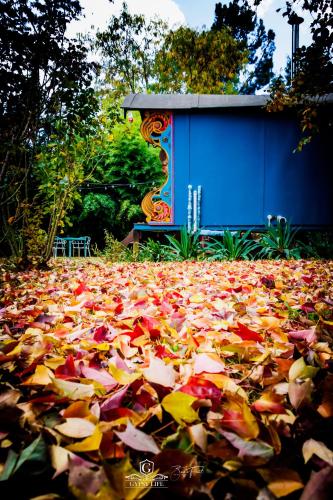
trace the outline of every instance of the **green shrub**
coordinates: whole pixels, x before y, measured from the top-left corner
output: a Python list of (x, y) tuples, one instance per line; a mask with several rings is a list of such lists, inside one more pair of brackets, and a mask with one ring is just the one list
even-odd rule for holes
[(133, 261), (134, 259), (132, 249), (125, 246), (121, 242), (114, 238), (114, 236), (106, 230), (104, 231), (105, 237), (105, 246), (101, 256), (112, 262)]
[(255, 251), (257, 247), (257, 243), (249, 239), (250, 230), (242, 234), (240, 231), (232, 232), (229, 230), (225, 230), (223, 235), (222, 240), (212, 239), (212, 242), (207, 244), (206, 249), (210, 260), (248, 260), (253, 258)]
[(333, 233), (329, 232), (317, 231), (309, 232), (305, 234), (306, 243), (310, 254), (316, 258), (331, 259), (333, 258)]
[(138, 260), (143, 261), (159, 262), (164, 261), (170, 260), (171, 255), (169, 250), (168, 252), (168, 247), (160, 242), (160, 241), (149, 238), (145, 243), (140, 244), (138, 258)]
[(180, 232), (180, 240), (173, 236), (166, 235), (167, 240), (169, 241), (169, 245), (165, 245), (165, 249), (169, 260), (195, 260), (202, 257), (202, 255), (204, 252), (200, 241), (199, 240), (200, 233), (198, 232), (192, 234), (187, 232), (187, 228), (183, 226)]
[(289, 223), (282, 224), (278, 223), (277, 225), (268, 227), (258, 242), (258, 246), (259, 250), (258, 257), (266, 259), (298, 259), (302, 258), (302, 253), (305, 255), (307, 251), (306, 245), (296, 238), (298, 230), (297, 228), (292, 228)]

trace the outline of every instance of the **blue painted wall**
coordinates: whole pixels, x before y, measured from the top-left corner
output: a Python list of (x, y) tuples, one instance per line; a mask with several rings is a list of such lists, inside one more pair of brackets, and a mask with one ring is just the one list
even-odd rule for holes
[(175, 225), (184, 225), (187, 217), (187, 185), (192, 184), (194, 190), (198, 185), (202, 186), (201, 226), (210, 227), (227, 226), (231, 227), (264, 226), (267, 221), (267, 214), (286, 216), (293, 224), (308, 226), (321, 226), (333, 223), (333, 168), (330, 154), (329, 137), (324, 134), (310, 145), (305, 147), (301, 154), (291, 152), (299, 141), (299, 134), (295, 118), (282, 115), (265, 113), (259, 110), (247, 108), (243, 110), (232, 111), (228, 110), (185, 113), (174, 111), (174, 153)]

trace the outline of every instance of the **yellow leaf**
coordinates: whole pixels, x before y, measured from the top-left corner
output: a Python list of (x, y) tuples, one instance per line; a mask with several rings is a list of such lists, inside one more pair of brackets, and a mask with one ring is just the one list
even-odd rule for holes
[(149, 338), (145, 335), (142, 335), (134, 339), (131, 343), (133, 345), (137, 347), (143, 346), (147, 344), (149, 342)]
[(66, 436), (74, 438), (84, 438), (92, 435), (95, 429), (95, 425), (91, 422), (83, 418), (72, 417), (74, 418), (67, 418), (65, 422), (54, 427), (57, 431)]
[(315, 376), (319, 369), (305, 364), (303, 357), (301, 357), (292, 364), (289, 370), (289, 380), (292, 381), (296, 380), (298, 378), (308, 378), (312, 379)]
[(178, 339), (179, 339), (179, 334), (176, 329), (172, 328), (165, 320), (162, 320), (162, 325), (165, 326), (166, 330), (174, 337)]
[(199, 294), (194, 294), (196, 295), (191, 296), (189, 300), (192, 303), (201, 303), (205, 301), (206, 299), (203, 295)]
[(64, 357), (57, 356), (57, 357), (50, 358), (45, 360), (44, 365), (51, 369), (55, 369), (64, 364), (66, 360)]
[(273, 316), (264, 316), (260, 318), (260, 319), (262, 327), (268, 329), (273, 329), (278, 328), (283, 320), (280, 319)]
[(74, 455), (69, 451), (59, 446), (53, 445), (49, 447), (50, 452), (51, 462), (52, 466), (55, 470), (53, 477), (54, 478), (69, 468), (69, 458)]
[(248, 434), (247, 438), (254, 439), (258, 436), (259, 432), (259, 427), (257, 422), (248, 405), (244, 401), (242, 408), (242, 413), (244, 421), (247, 427)]
[(110, 344), (106, 342), (101, 343), (97, 344), (98, 343), (92, 343), (86, 340), (82, 340), (80, 343), (80, 346), (84, 349), (89, 351), (93, 349), (96, 349), (100, 351), (109, 351), (110, 349)]
[(78, 443), (75, 443), (66, 447), (66, 449), (67, 449), (73, 452), (81, 452), (94, 451), (99, 449), (100, 445), (103, 435), (100, 429), (99, 429), (97, 425), (92, 435), (88, 437), (82, 441)]
[(150, 382), (155, 383), (162, 385), (166, 387), (174, 387), (176, 379), (176, 373), (172, 365), (165, 363), (162, 359), (155, 357), (151, 353), (149, 367), (142, 370), (145, 378), (147, 380)]
[(305, 463), (307, 463), (312, 456), (314, 454), (324, 461), (333, 466), (333, 451), (326, 447), (326, 446), (323, 442), (317, 441), (313, 439), (310, 439), (304, 442), (302, 450)]
[(138, 372), (129, 373), (124, 370), (121, 369), (116, 367), (112, 362), (109, 366), (109, 371), (113, 377), (119, 384), (124, 385), (130, 384), (134, 381), (142, 376), (142, 374)]
[(87, 401), (76, 401), (72, 403), (63, 411), (63, 413), (62, 414), (64, 418), (71, 418), (75, 417), (80, 418), (84, 418), (88, 420), (93, 421), (91, 417), (97, 418), (90, 412), (89, 407), (89, 402)]
[(172, 392), (163, 398), (161, 404), (165, 411), (171, 414), (175, 421), (182, 425), (186, 422), (187, 423), (191, 423), (198, 419), (198, 415), (196, 411), (191, 406), (197, 398), (182, 392)]
[(100, 310), (99, 312), (98, 310), (94, 312), (94, 315), (97, 317), (104, 317), (108, 315), (108, 313), (104, 311)]
[(93, 344), (91, 347), (96, 349), (100, 351), (109, 351), (110, 349), (110, 344), (106, 342), (102, 342), (104, 343), (97, 344)]
[(286, 496), (295, 491), (303, 488), (303, 484), (297, 472), (290, 469), (258, 469), (258, 471), (263, 478), (268, 484), (267, 485), (268, 489), (278, 498)]
[(204, 423), (199, 423), (188, 428), (189, 434), (193, 442), (204, 452), (206, 451), (207, 447), (207, 432), (203, 424)]
[(90, 384), (84, 384), (72, 382), (65, 380), (54, 378), (53, 381), (53, 388), (56, 392), (62, 396), (67, 397), (73, 400), (84, 400), (89, 399), (95, 394), (94, 386)]
[(236, 460), (229, 460), (223, 463), (223, 468), (233, 472), (239, 470), (243, 464), (242, 463), (239, 459), (239, 462), (236, 458)]
[(43, 334), (43, 330), (42, 330), (39, 328), (27, 328), (24, 335), (26, 336), (30, 335), (33, 336), (37, 336)]
[(248, 401), (248, 397), (245, 391), (232, 379), (225, 375), (218, 373), (219, 374), (202, 373), (200, 377), (210, 381), (216, 385), (220, 389), (221, 389), (226, 393), (237, 394), (246, 401)]
[(14, 356), (21, 353), (22, 348), (22, 344), (20, 341), (17, 346), (12, 350), (8, 352), (7, 351), (7, 356)]
[(53, 372), (48, 368), (43, 365), (37, 365), (36, 370), (35, 368), (35, 373), (26, 380), (22, 385), (47, 385), (53, 382), (54, 376)]

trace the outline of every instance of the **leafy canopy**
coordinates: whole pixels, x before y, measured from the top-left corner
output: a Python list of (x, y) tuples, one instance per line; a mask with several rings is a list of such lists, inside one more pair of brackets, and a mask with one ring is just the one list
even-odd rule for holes
[[(0, 116), (0, 218), (0, 240), (5, 243), (2, 247), (21, 259), (26, 261), (29, 250), (29, 239), (35, 226), (36, 234), (41, 228), (43, 213), (37, 217), (36, 207), (42, 211), (36, 204), (35, 194), (38, 189), (38, 180), (32, 170), (36, 156), (47, 143), (52, 141), (51, 135), (55, 132), (57, 122), (61, 120), (63, 127), (70, 133), (88, 134), (94, 126), (94, 115), (97, 103), (91, 85), (94, 67), (86, 61), (87, 49), (80, 41), (67, 39), (65, 34), (68, 23), (79, 16), (81, 10), (80, 3), (75, 0), (60, 0), (56, 2), (49, 0), (0, 0), (0, 22), (1, 26), (0, 43)], [(45, 203), (49, 198), (53, 201), (53, 194), (45, 193)], [(56, 231), (57, 227), (52, 227), (49, 237)], [(56, 205), (61, 206), (63, 201), (57, 200)], [(56, 216), (55, 225), (60, 220)]]
[(270, 28), (267, 33), (262, 19), (258, 19), (256, 12), (250, 5), (247, 0), (232, 0), (228, 4), (217, 3), (215, 7), (215, 18), (211, 29), (219, 31), (228, 29), (233, 38), (238, 41), (243, 49), (248, 51), (248, 64), (245, 71), (244, 77), (238, 87), (239, 93), (244, 94), (252, 94), (269, 83), (273, 76), (273, 55), (275, 48), (275, 33)]
[[(271, 90), (272, 100), (268, 110), (277, 111), (290, 108), (297, 111), (300, 127), (303, 135), (298, 145), (298, 150), (302, 149), (304, 145), (308, 144), (316, 134), (324, 130), (329, 130), (330, 122), (330, 117), (320, 111), (320, 103), (324, 100), (326, 95), (333, 92), (333, 73), (332, 50), (333, 35), (332, 24), (332, 8), (330, 0), (305, 0), (300, 1), (292, 0), (286, 2), (281, 14), (290, 22), (295, 15), (295, 9), (300, 7), (306, 12), (310, 13), (312, 18), (310, 29), (312, 40), (309, 45), (300, 47), (296, 53), (296, 63), (297, 71), (290, 85), (281, 78), (277, 80)], [(255, 0), (255, 5), (259, 5), (262, 0)]]
[(95, 47), (101, 51), (106, 81), (111, 84), (114, 95), (123, 95), (129, 92), (149, 91), (156, 77), (155, 72), (155, 60), (156, 54), (162, 44), (164, 32), (167, 30), (167, 25), (161, 20), (146, 20), (143, 15), (130, 14), (126, 3), (123, 3), (122, 11), (119, 16), (112, 16), (106, 31), (97, 33)]
[(167, 34), (161, 51), (157, 54), (156, 63), (156, 71), (160, 77), (156, 86), (158, 91), (167, 92), (200, 93), (216, 94), (223, 93), (234, 93), (237, 80), (240, 72), (248, 61), (248, 51), (226, 30), (217, 31), (209, 30), (197, 30), (182, 26)]

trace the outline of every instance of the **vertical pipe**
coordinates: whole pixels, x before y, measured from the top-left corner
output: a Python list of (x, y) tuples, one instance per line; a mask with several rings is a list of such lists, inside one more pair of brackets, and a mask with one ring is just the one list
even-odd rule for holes
[(202, 187), (200, 184), (198, 187), (198, 192), (197, 209), (197, 221), (198, 229), (200, 229), (201, 223), (201, 207), (202, 191)]
[(192, 185), (188, 185), (188, 204), (187, 208), (188, 212), (187, 223), (187, 232), (190, 233), (191, 233), (192, 229)]
[(299, 48), (299, 26), (304, 20), (304, 19), (300, 17), (294, 12), (289, 16), (288, 24), (289, 23), (292, 27), (292, 44), (291, 67), (291, 78), (292, 80), (295, 76), (297, 72), (297, 66), (296, 53)]
[(197, 194), (197, 190), (194, 190), (193, 193), (193, 232), (194, 234), (197, 230), (198, 228), (197, 221), (198, 223), (197, 218), (198, 213), (197, 210), (197, 199), (198, 201)]

